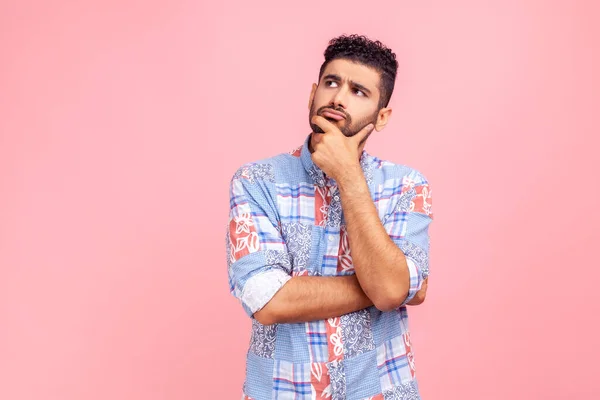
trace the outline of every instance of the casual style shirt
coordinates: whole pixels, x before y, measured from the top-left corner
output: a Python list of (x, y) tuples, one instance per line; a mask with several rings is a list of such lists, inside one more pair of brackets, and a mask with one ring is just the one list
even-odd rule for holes
[(237, 170), (230, 183), (230, 211), (226, 242), (230, 292), (239, 300), (252, 322), (251, 338), (246, 358), (246, 376), (242, 390), (242, 400), (318, 399), (339, 400), (394, 399), (411, 400), (420, 398), (410, 337), (406, 304), (415, 296), (429, 272), (429, 239), (428, 228), (433, 217), (431, 209), (431, 190), (425, 177), (415, 169), (382, 160), (363, 151), (360, 157), (360, 164), (381, 222), (392, 240), (405, 254), (410, 276), (410, 289), (404, 303), (393, 311), (383, 312), (373, 306), (334, 318), (302, 323), (281, 323), (263, 326), (252, 315), (264, 307), (289, 280), (296, 276), (337, 276), (355, 274), (340, 195), (336, 182), (313, 163), (308, 146), (310, 134), (302, 146), (291, 152), (244, 165)]

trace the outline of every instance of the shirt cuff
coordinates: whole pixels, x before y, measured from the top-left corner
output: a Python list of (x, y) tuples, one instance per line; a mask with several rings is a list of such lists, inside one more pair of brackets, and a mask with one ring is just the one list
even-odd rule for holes
[(241, 298), (242, 303), (247, 307), (243, 307), (250, 316), (264, 307), (291, 277), (287, 272), (277, 268), (273, 268), (255, 275), (250, 278), (246, 283), (242, 291)]
[(410, 283), (408, 295), (401, 305), (401, 307), (404, 306), (414, 298), (416, 294), (420, 289), (423, 281), (418, 267), (416, 263), (410, 258), (406, 257), (407, 266), (409, 271)]

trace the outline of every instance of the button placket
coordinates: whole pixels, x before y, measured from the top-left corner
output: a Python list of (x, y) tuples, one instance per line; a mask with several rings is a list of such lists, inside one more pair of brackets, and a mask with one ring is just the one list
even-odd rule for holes
[(341, 214), (341, 207), (338, 186), (330, 186), (328, 187), (331, 200), (331, 204), (329, 208), (329, 213), (328, 218), (332, 220), (328, 224), (328, 228), (329, 234), (327, 242), (327, 253), (330, 257), (337, 256), (339, 252), (340, 234), (340, 226)]
[[(330, 201), (328, 205), (328, 212), (325, 219), (326, 226), (330, 225), (328, 223), (332, 213), (336, 208), (331, 206), (335, 203), (333, 202), (338, 203), (340, 199), (337, 186), (326, 186), (329, 195)], [(334, 237), (329, 234), (327, 240), (330, 242), (334, 241)]]

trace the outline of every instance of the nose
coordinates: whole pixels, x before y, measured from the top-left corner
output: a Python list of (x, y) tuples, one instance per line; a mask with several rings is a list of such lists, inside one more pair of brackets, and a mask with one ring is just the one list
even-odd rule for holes
[(332, 99), (331, 104), (333, 108), (344, 108), (344, 110), (347, 106), (347, 100), (348, 90), (346, 86), (347, 85), (341, 85), (335, 93), (333, 98)]

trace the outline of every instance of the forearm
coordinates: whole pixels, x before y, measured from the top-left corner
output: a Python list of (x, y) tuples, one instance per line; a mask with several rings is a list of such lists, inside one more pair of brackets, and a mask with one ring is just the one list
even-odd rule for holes
[(277, 323), (295, 323), (326, 319), (339, 316), (366, 308), (374, 304), (362, 289), (355, 274), (346, 276), (330, 276), (326, 277), (314, 276), (300, 276), (294, 277), (285, 284), (265, 306), (253, 315), (260, 322), (266, 325)]
[(364, 177), (361, 172), (350, 175), (345, 179), (340, 179), (339, 186), (349, 243), (351, 248), (354, 268), (358, 279), (363, 290), (379, 309), (387, 311), (396, 307), (407, 297), (410, 286), (410, 275), (404, 254), (391, 239), (380, 221), (377, 210), (371, 198), (370, 192)]

